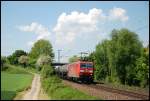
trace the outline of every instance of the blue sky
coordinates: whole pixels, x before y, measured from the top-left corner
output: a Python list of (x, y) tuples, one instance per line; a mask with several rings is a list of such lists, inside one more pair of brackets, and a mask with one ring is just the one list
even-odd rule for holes
[(109, 39), (110, 33), (113, 28), (119, 29), (124, 27), (128, 29), (137, 33), (140, 39), (143, 43), (143, 45), (147, 45), (149, 41), (149, 1), (133, 1), (135, 2), (127, 1), (105, 1), (66, 1), (59, 2), (61, 1), (44, 1), (46, 2), (38, 1), (40, 2), (30, 1), (18, 1), (14, 2), (10, 1), (3, 1), (1, 4), (1, 55), (7, 56), (13, 53), (16, 49), (20, 49), (24, 50), (28, 52), (30, 51), (33, 44), (35, 42), (39, 39), (46, 39), (51, 41), (56, 58), (57, 60), (57, 50), (62, 48), (61, 54), (62, 56), (61, 61), (67, 61), (68, 57), (74, 55), (79, 55), (79, 52), (83, 51), (92, 52), (95, 48), (96, 45), (104, 39)]

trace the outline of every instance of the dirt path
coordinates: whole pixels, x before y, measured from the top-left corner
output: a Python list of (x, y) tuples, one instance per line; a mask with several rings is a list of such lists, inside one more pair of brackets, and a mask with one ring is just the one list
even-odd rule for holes
[(40, 91), (41, 85), (40, 79), (40, 75), (36, 74), (34, 76), (34, 80), (33, 78), (31, 89), (24, 95), (22, 100), (38, 100), (38, 96)]

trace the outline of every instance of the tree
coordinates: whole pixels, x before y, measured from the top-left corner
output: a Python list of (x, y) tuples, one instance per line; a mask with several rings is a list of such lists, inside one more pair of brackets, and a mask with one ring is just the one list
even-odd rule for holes
[(88, 55), (90, 56), (87, 56), (87, 60), (90, 61), (94, 62), (95, 59), (94, 54), (96, 53), (93, 52)]
[(28, 65), (33, 68), (36, 68), (36, 62), (37, 60), (29, 57), (28, 55), (29, 58)]
[(136, 81), (134, 80), (135, 76), (135, 62), (138, 57), (140, 57), (140, 53), (142, 46), (142, 45), (138, 38), (137, 34), (126, 29), (122, 29), (120, 30), (113, 30), (111, 34), (112, 38), (109, 45), (109, 52), (108, 54), (109, 64), (111, 76), (113, 78), (117, 78), (114, 80), (116, 80), (124, 84), (126, 83), (131, 84), (132, 84)]
[(6, 70), (8, 67), (7, 62), (7, 58), (5, 56), (1, 56), (1, 70)]
[(12, 55), (8, 56), (8, 61), (9, 59), (10, 64), (16, 64), (14, 65), (18, 64), (18, 60), (20, 56), (24, 55), (27, 56), (28, 55), (25, 51), (21, 50), (16, 50)]
[(103, 43), (99, 43), (96, 47), (96, 50), (94, 54), (95, 56), (94, 55), (95, 59), (95, 62), (94, 60), (96, 70), (95, 74), (96, 78), (100, 80), (104, 80), (106, 77), (106, 75), (107, 77), (109, 72), (108, 68), (108, 64), (107, 51), (107, 44), (110, 42), (108, 40), (104, 40), (104, 41), (101, 42)]
[(73, 57), (69, 58), (69, 61), (70, 63), (78, 61), (80, 58), (75, 55)]
[(138, 80), (138, 84), (142, 87), (147, 87), (145, 86), (149, 85), (149, 52), (144, 50), (147, 48), (145, 48), (141, 51), (141, 55), (142, 54), (140, 58), (137, 59), (136, 64), (136, 79)]
[(24, 67), (27, 66), (29, 60), (28, 56), (22, 55), (21, 57), (20, 55), (18, 62), (24, 66)]
[(136, 84), (137, 80), (136, 79), (136, 61), (141, 55), (142, 44), (139, 40), (137, 34), (126, 29), (122, 29), (120, 30), (113, 30), (111, 34), (111, 39), (109, 40), (105, 40), (100, 43), (96, 46), (96, 50), (94, 54), (95, 59), (95, 63), (96, 71), (95, 73), (96, 79), (105, 80), (105, 79), (112, 82), (118, 82), (124, 84), (130, 84), (128, 85)]
[(40, 71), (41, 69), (44, 65), (51, 65), (52, 60), (50, 56), (46, 55), (43, 55), (39, 56), (39, 57), (36, 63), (36, 66)]
[(3, 67), (3, 66), (6, 62), (6, 60), (7, 58), (3, 56), (1, 56), (1, 67)]
[(29, 54), (30, 58), (34, 59), (38, 59), (40, 55), (47, 55), (51, 57), (53, 60), (54, 55), (52, 51), (53, 51), (52, 48), (52, 47), (51, 43), (47, 40), (40, 39), (42, 40), (38, 40), (34, 45), (32, 48), (30, 53)]

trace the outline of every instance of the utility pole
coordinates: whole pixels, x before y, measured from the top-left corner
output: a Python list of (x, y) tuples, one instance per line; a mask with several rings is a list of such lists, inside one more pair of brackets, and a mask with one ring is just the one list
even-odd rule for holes
[(58, 52), (58, 62), (60, 62), (60, 51), (63, 51), (61, 50), (57, 50)]

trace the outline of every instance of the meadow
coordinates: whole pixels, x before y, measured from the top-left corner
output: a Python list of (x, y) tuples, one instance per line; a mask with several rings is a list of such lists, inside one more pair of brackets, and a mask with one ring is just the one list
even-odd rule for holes
[(17, 94), (17, 93), (26, 89), (29, 88), (32, 82), (33, 75), (23, 70), (24, 69), (15, 68), (15, 66), (12, 67), (12, 65), (8, 70), (1, 72), (1, 100), (12, 100)]

